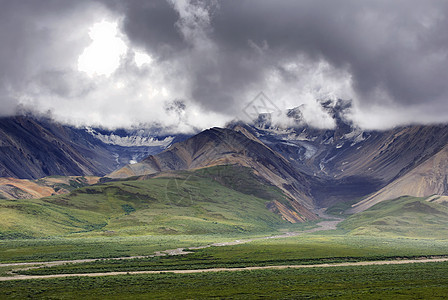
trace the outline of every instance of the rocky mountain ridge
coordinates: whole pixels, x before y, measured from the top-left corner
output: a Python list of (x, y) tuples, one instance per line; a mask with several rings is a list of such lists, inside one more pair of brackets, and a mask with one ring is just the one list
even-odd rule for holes
[[(269, 114), (261, 115), (252, 125), (245, 125), (247, 129), (260, 139), (264, 143), (283, 156), (298, 170), (316, 179), (311, 187), (314, 198), (318, 206), (327, 207), (338, 202), (353, 202), (385, 188), (389, 184), (407, 174), (439, 153), (448, 143), (448, 125), (413, 125), (396, 128), (384, 131), (363, 131), (346, 117), (351, 109), (351, 101), (337, 100), (335, 101), (321, 101), (322, 108), (335, 122), (335, 129), (318, 129), (308, 126), (302, 115), (303, 106), (288, 111), (286, 115), (293, 120), (294, 126), (283, 128), (272, 123)], [(445, 179), (442, 175), (436, 179), (442, 186)]]

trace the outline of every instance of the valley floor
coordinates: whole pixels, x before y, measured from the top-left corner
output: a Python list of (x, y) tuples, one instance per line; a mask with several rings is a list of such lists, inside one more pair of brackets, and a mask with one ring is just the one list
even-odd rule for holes
[(431, 258), (399, 259), (393, 260), (371, 261), (336, 263), (329, 264), (325, 263), (319, 264), (297, 265), (262, 266), (255, 267), (231, 268), (220, 268), (200, 269), (178, 270), (139, 271), (115, 272), (93, 273), (56, 274), (50, 275), (17, 275), (0, 277), (0, 281), (23, 280), (60, 278), (71, 277), (97, 277), (106, 276), (129, 275), (156, 274), (172, 273), (173, 274), (187, 274), (215, 272), (234, 272), (243, 271), (266, 270), (300, 269), (307, 268), (357, 267), (361, 266), (396, 265), (422, 263), (431, 263), (448, 262), (448, 257), (435, 257)]
[[(381, 299), (393, 297), (399, 299), (426, 298), (443, 299), (448, 291), (448, 240), (438, 239), (359, 236), (348, 234), (335, 227), (343, 220), (335, 218), (304, 226), (302, 231), (294, 231), (278, 234), (251, 236), (219, 236), (163, 237), (74, 238), (65, 240), (3, 241), (0, 245), (0, 258), (6, 263), (0, 264), (0, 299), (42, 298), (87, 299), (139, 299), (144, 298), (173, 299), (230, 298), (234, 299), (269, 298), (281, 299), (300, 298)], [(102, 256), (82, 258), (83, 251), (87, 254), (106, 253)], [(54, 258), (70, 256), (74, 259), (59, 260)], [(111, 256), (112, 253), (123, 253), (127, 256)], [(161, 250), (174, 246), (181, 246), (170, 250)], [(140, 255), (145, 252), (153, 255)], [(329, 217), (321, 213), (321, 217)]]
[(41, 299), (195, 299), (215, 298), (236, 299), (331, 299), (445, 299), (448, 289), (448, 262), (433, 263), (339, 267), (325, 268), (250, 270), (235, 272), (215, 272), (188, 274), (177, 274), (173, 273), (125, 275), (94, 277), (79, 277), (5, 281), (0, 282), (0, 298), (5, 299), (22, 299), (26, 298)]
[[(333, 219), (321, 212), (318, 213), (325, 218), (313, 228), (301, 231), (289, 232), (282, 234), (251, 238), (249, 239), (241, 239), (225, 242), (220, 242), (199, 246), (184, 248), (180, 248), (157, 251), (153, 255), (137, 256), (128, 256), (108, 258), (104, 257), (97, 258), (70, 260), (64, 260), (33, 262), (0, 263), (0, 269), (3, 268), (13, 267), (15, 271), (7, 273), (10, 276), (0, 277), (0, 281), (19, 279), (37, 279), (42, 277), (36, 276), (18, 275), (15, 272), (19, 271), (64, 265), (69, 264), (78, 264), (95, 262), (106, 259), (111, 260), (128, 260), (148, 258), (163, 256), (185, 255), (193, 252), (190, 251), (212, 247), (220, 247), (238, 245), (260, 240), (273, 239), (278, 239), (298, 236), (303, 234), (329, 230), (335, 230), (338, 223), (340, 223), (343, 219), (337, 218)], [(97, 273), (96, 276), (118, 275), (122, 273), (119, 272), (112, 272), (108, 273)], [(73, 274), (69, 275), (60, 274), (58, 275), (52, 275), (49, 277), (44, 276), (43, 278), (74, 276)], [(182, 270), (177, 270), (172, 272), (178, 272), (182, 273)], [(78, 274), (77, 276), (85, 276), (82, 274)], [(219, 271), (221, 269), (214, 269), (215, 271)], [(233, 271), (238, 269), (230, 269)], [(148, 270), (149, 274), (152, 272)]]

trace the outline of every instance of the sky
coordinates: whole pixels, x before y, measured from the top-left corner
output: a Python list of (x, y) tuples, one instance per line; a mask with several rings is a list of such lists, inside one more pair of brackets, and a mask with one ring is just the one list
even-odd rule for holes
[(78, 126), (129, 127), (141, 124), (157, 124), (181, 132), (224, 125), (227, 121), (246, 118), (245, 108), (256, 102), (261, 91), (277, 109), (283, 110), (305, 104), (305, 117), (311, 125), (321, 128), (332, 127), (332, 123), (319, 107), (316, 100), (333, 99), (353, 99), (354, 107), (347, 116), (364, 129), (383, 129), (414, 123), (422, 124), (448, 122), (448, 2), (431, 0), (420, 1), (408, 0), (339, 0), (281, 0), (198, 1), (190, 0), (76, 0), (0, 0), (0, 116), (11, 116), (24, 111), (47, 115), (61, 122)]

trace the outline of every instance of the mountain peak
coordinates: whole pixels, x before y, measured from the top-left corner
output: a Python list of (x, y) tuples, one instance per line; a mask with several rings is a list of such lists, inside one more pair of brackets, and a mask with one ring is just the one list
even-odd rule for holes
[(326, 100), (319, 100), (317, 101), (323, 109), (331, 118), (335, 120), (337, 128), (338, 127), (346, 125), (353, 127), (353, 122), (347, 118), (347, 115), (350, 114), (351, 110), (353, 107), (353, 100), (346, 100), (340, 99), (334, 100), (328, 99)]
[[(256, 119), (252, 121), (252, 125), (256, 128), (263, 130), (288, 130), (294, 128), (314, 128), (316, 127), (310, 119), (315, 117), (315, 109), (309, 109), (312, 107), (307, 104), (302, 104), (302, 105), (282, 111), (279, 113), (260, 113)], [(353, 100), (333, 99), (326, 99), (324, 100), (316, 100), (316, 102), (321, 109), (323, 116), (334, 121), (335, 128), (333, 129), (340, 131), (344, 134), (348, 133), (354, 129), (358, 129), (349, 118), (353, 104)], [(226, 127), (233, 127), (233, 122)], [(319, 125), (317, 128), (321, 128)]]

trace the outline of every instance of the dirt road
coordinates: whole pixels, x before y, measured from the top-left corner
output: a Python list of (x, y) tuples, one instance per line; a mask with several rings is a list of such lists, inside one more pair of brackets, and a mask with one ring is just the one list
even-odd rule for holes
[(381, 265), (394, 265), (418, 263), (441, 262), (447, 262), (448, 258), (426, 258), (422, 259), (393, 260), (381, 261), (373, 261), (353, 262), (326, 264), (298, 265), (265, 266), (257, 267), (229, 268), (197, 269), (189, 270), (173, 270), (151, 271), (112, 272), (102, 273), (90, 273), (68, 274), (44, 275), (18, 275), (11, 277), (0, 277), (0, 281), (20, 280), (39, 279), (59, 278), (66, 277), (90, 277), (109, 276), (124, 275), (147, 274), (159, 274), (164, 273), (185, 274), (211, 272), (220, 272), (225, 271), (229, 272), (242, 271), (255, 270), (278, 269), (278, 270), (285, 269), (317, 268), (342, 267), (358, 266)]

